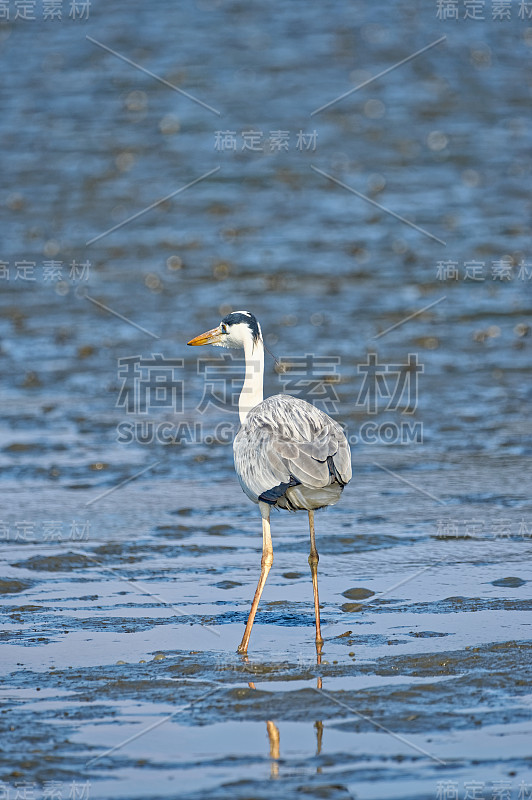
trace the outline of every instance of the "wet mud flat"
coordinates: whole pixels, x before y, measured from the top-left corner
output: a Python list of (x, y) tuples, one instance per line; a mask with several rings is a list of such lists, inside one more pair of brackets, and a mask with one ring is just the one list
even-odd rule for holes
[[(272, 525), (275, 560), (257, 617), (247, 659), (236, 653), (258, 574), (260, 558), (260, 521), (232, 482), (177, 487), (162, 477), (122, 489), (93, 508), (89, 541), (14, 543), (2, 548), (2, 662), (3, 782), (10, 787), (33, 781), (36, 790), (55, 781), (64, 788), (90, 784), (90, 797), (436, 797), (442, 786), (483, 785), (486, 792), (506, 785), (515, 794), (530, 775), (531, 640), (530, 543), (520, 535), (502, 538), (442, 534), (433, 502), (400, 485), (389, 499), (387, 473), (361, 471), (356, 492), (346, 492), (340, 504), (317, 516), (324, 651), (322, 664), (316, 665), (305, 515), (276, 513)], [(442, 500), (461, 499), (463, 518), (474, 516), (485, 501), (478, 491), (492, 466), (478, 464), (477, 484), (461, 495), (459, 483), (446, 477)], [(95, 490), (62, 493), (66, 521), (79, 513)], [(517, 487), (504, 513), (517, 522), (529, 501), (523, 485)], [(30, 521), (44, 502), (15, 489)], [(435, 470), (425, 476), (424, 486), (443, 485), (443, 474)], [(134, 518), (143, 535), (132, 537), (130, 523)], [(368, 513), (380, 496), (379, 514)]]

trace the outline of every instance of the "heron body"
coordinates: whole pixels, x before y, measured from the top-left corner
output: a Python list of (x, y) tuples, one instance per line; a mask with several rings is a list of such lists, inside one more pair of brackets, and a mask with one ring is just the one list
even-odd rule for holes
[(265, 399), (250, 411), (235, 438), (233, 446), (236, 472), (244, 492), (256, 503), (262, 501), (279, 508), (291, 510), (314, 510), (336, 503), (351, 476), (350, 452), (342, 428), (323, 412), (301, 399), (288, 395), (279, 394)]
[(251, 500), (259, 505), (263, 527), (263, 554), (261, 562), (261, 574), (239, 651), (246, 653), (254, 619), (265, 582), (273, 560), (270, 526), (270, 510), (272, 506), (293, 511), (306, 510), (309, 516), (310, 534), (310, 564), (313, 584), (316, 621), (316, 644), (319, 654), (322, 643), (320, 625), (317, 574), (318, 555), (315, 543), (314, 510), (337, 503), (352, 474), (350, 449), (341, 426), (326, 414), (300, 398), (280, 393), (263, 400), (264, 349), (260, 324), (249, 311), (233, 312), (223, 318), (219, 326), (189, 341), (189, 345), (215, 344), (219, 346), (244, 348), (245, 357), (245, 377), (239, 400), (240, 427), (233, 444), (235, 469), (242, 489)]

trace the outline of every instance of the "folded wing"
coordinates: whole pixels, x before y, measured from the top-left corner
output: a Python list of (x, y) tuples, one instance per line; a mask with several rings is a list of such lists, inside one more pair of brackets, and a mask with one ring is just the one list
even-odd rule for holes
[(337, 483), (341, 487), (348, 483), (352, 476), (350, 450), (343, 430), (331, 417), (303, 400), (287, 395), (275, 395), (262, 402), (249, 413), (245, 423), (236, 436), (234, 443), (234, 453), (235, 467), (242, 487), (248, 496), (257, 503), (260, 498), (271, 503), (276, 495), (280, 497), (288, 488), (299, 485), (315, 490)]

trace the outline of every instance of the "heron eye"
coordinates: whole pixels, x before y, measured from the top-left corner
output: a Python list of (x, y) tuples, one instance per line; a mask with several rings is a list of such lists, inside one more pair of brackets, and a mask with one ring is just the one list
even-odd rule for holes
[(222, 324), (221, 329), (221, 330), (223, 334), (227, 334), (228, 333), (228, 329), (226, 324)]

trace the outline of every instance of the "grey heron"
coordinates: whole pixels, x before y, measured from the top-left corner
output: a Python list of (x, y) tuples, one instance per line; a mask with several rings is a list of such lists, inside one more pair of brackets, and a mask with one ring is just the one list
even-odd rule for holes
[(243, 348), (245, 356), (245, 376), (239, 400), (240, 427), (233, 444), (235, 470), (243, 491), (259, 508), (262, 519), (263, 545), (260, 576), (242, 640), (237, 652), (246, 653), (254, 620), (264, 586), (273, 561), (273, 552), (270, 528), (270, 512), (272, 507), (291, 510), (304, 510), (308, 511), (310, 534), (310, 554), (308, 559), (312, 577), (316, 626), (316, 645), (319, 655), (323, 641), (321, 635), (317, 571), (319, 557), (315, 541), (314, 510), (337, 503), (352, 474), (350, 448), (341, 426), (324, 412), (302, 399), (285, 394), (279, 394), (263, 399), (264, 348), (261, 328), (256, 318), (248, 311), (237, 311), (224, 317), (218, 326), (190, 340), (187, 344), (194, 346), (210, 344), (230, 348)]

